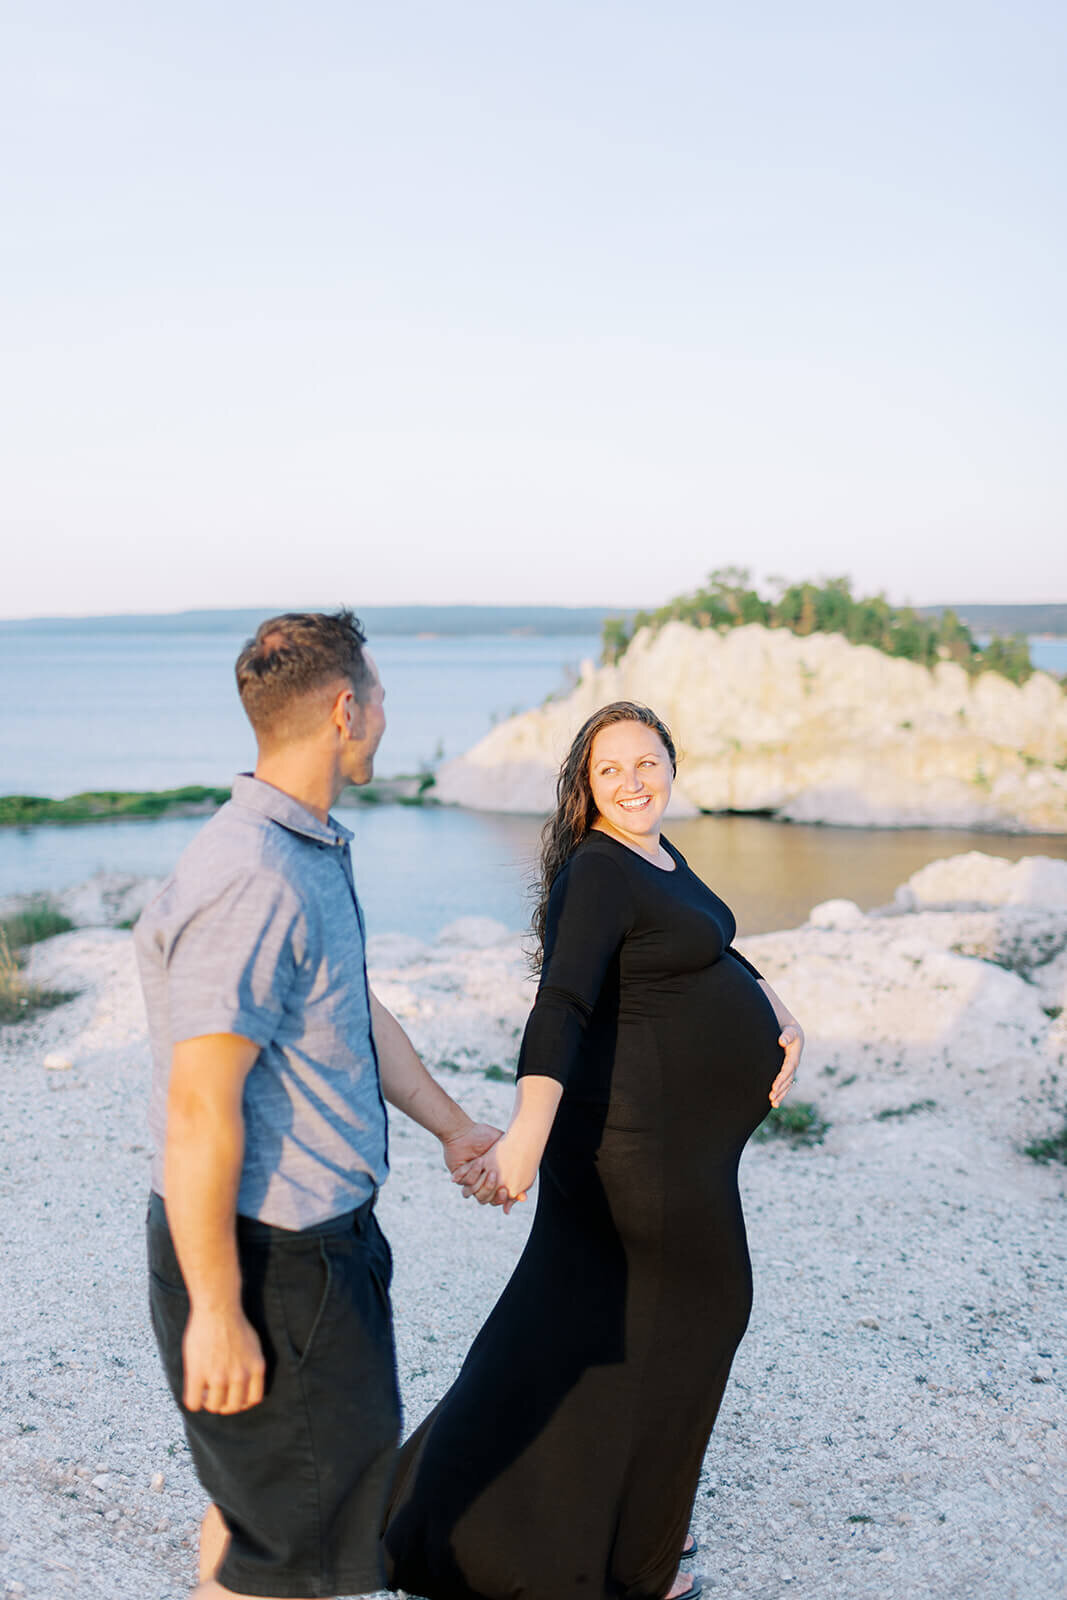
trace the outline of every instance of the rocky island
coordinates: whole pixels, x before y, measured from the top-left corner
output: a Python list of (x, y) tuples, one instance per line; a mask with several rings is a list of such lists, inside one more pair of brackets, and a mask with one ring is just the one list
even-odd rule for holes
[(572, 693), (498, 724), (480, 743), (439, 770), (435, 794), (442, 801), (485, 810), (538, 813), (550, 810), (559, 762), (579, 724), (597, 707), (620, 698), (650, 704), (671, 726), (681, 756), (673, 814), (728, 810), (769, 814), (785, 820), (863, 826), (941, 826), (1041, 833), (1067, 833), (1067, 695), (1058, 679), (1036, 671), (1017, 683), (993, 670), (974, 673), (957, 659), (938, 659), (930, 665), (822, 630), (805, 635), (759, 622), (719, 629), (679, 620), (639, 628), (618, 660), (599, 666), (587, 661)]

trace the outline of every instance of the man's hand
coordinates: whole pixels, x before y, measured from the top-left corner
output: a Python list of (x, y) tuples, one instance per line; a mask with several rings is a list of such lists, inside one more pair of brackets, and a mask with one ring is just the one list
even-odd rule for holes
[(183, 1340), (184, 1387), (183, 1402), (188, 1411), (204, 1410), (224, 1415), (234, 1414), (258, 1405), (264, 1394), (265, 1363), (259, 1338), (240, 1309), (226, 1313), (198, 1311), (194, 1308), (190, 1313)]
[(528, 1191), (537, 1178), (538, 1162), (543, 1146), (535, 1135), (532, 1143), (521, 1127), (513, 1124), (497, 1145), (481, 1159), (474, 1160), (464, 1169), (454, 1175), (453, 1181), (461, 1185), (464, 1198), (474, 1197), (482, 1205), (502, 1206), (505, 1214), (509, 1214), (514, 1204), (526, 1200)]
[(441, 1140), (445, 1162), (451, 1174), (455, 1174), (460, 1167), (489, 1150), (502, 1136), (502, 1130), (487, 1124), (471, 1123), (460, 1129), (443, 1136)]

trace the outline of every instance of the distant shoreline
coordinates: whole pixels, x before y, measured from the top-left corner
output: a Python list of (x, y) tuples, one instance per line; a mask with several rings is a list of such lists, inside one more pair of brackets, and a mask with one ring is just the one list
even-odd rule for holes
[[(189, 786), (181, 789), (156, 791), (90, 791), (63, 798), (20, 795), (0, 796), (0, 829), (21, 829), (44, 825), (74, 825), (121, 820), (139, 820), (210, 815), (231, 797), (229, 787)], [(340, 809), (386, 804), (413, 806), (436, 805), (431, 773), (379, 779), (364, 787), (346, 789), (337, 804)]]
[[(229, 787), (192, 786), (176, 790), (87, 792), (64, 798), (17, 795), (0, 796), (0, 835), (40, 827), (64, 827), (106, 822), (166, 820), (210, 816), (231, 797)], [(377, 779), (367, 786), (346, 788), (333, 809), (343, 811), (393, 805), (426, 809), (468, 810), (472, 808), (437, 799), (432, 773)], [(887, 833), (906, 831), (984, 834), (993, 839), (1040, 838), (1052, 841), (1067, 837), (1061, 834), (990, 828), (967, 824), (895, 824), (798, 822), (786, 817), (768, 816), (761, 812), (700, 811), (697, 816), (707, 818), (735, 816), (761, 818), (782, 827), (807, 827)]]
[[(370, 636), (420, 637), (527, 636), (555, 637), (599, 634), (608, 618), (631, 618), (637, 607), (495, 606), (460, 605), (362, 606), (353, 607)], [(251, 634), (262, 621), (287, 609), (282, 606), (136, 614), (73, 617), (0, 618), (0, 635), (73, 631), (98, 635), (177, 634)]]
[[(434, 605), (358, 606), (354, 607), (370, 635), (433, 638), (481, 636), (559, 636), (599, 634), (608, 619), (632, 620), (638, 606), (581, 606)], [(77, 616), (46, 616), (27, 618), (0, 618), (0, 635), (30, 632), (60, 633), (67, 630), (110, 635), (252, 633), (261, 621), (287, 608), (274, 606)], [(995, 605), (954, 605), (950, 608), (940, 605), (915, 608), (920, 616), (932, 616), (951, 609), (978, 632), (1032, 635), (1047, 640), (1067, 640), (1067, 604)]]

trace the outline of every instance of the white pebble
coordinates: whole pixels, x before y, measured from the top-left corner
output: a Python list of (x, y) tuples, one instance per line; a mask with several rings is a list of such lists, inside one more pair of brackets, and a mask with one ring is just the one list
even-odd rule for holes
[(152, 1492), (160, 1493), (165, 1485), (165, 1478), (163, 1473), (157, 1471), (152, 1477), (150, 1483), (150, 1488)]
[(91, 1479), (92, 1487), (102, 1491), (107, 1489), (110, 1483), (110, 1472), (104, 1471)]
[(72, 1058), (58, 1051), (48, 1052), (44, 1058), (43, 1065), (46, 1070), (63, 1071), (72, 1069), (74, 1064)]
[(118, 1508), (110, 1508), (105, 1514), (105, 1521), (112, 1523), (118, 1520), (121, 1514)]

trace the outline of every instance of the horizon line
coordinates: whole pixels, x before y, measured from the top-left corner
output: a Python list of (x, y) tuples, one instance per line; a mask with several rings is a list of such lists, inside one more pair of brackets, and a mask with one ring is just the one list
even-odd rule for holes
[[(287, 611), (327, 611), (339, 609), (341, 602), (330, 606), (309, 605), (284, 607), (257, 603), (219, 606), (190, 606), (169, 610), (127, 610), (115, 612), (59, 612), (0, 616), (0, 625), (11, 623), (103, 622), (219, 615), (229, 612), (262, 612), (266, 615), (282, 615)], [(625, 615), (656, 608), (642, 605), (600, 603), (570, 604), (550, 602), (426, 602), (414, 601), (375, 603), (350, 607), (357, 612), (391, 612), (417, 610), (442, 612), (481, 611), (528, 613), (537, 611), (563, 613), (600, 612)], [(996, 600), (936, 601), (919, 604), (912, 602), (889, 602), (919, 612), (948, 608), (960, 613), (970, 609), (1022, 610), (1067, 607), (1067, 600), (1041, 599), (1007, 602)]]

